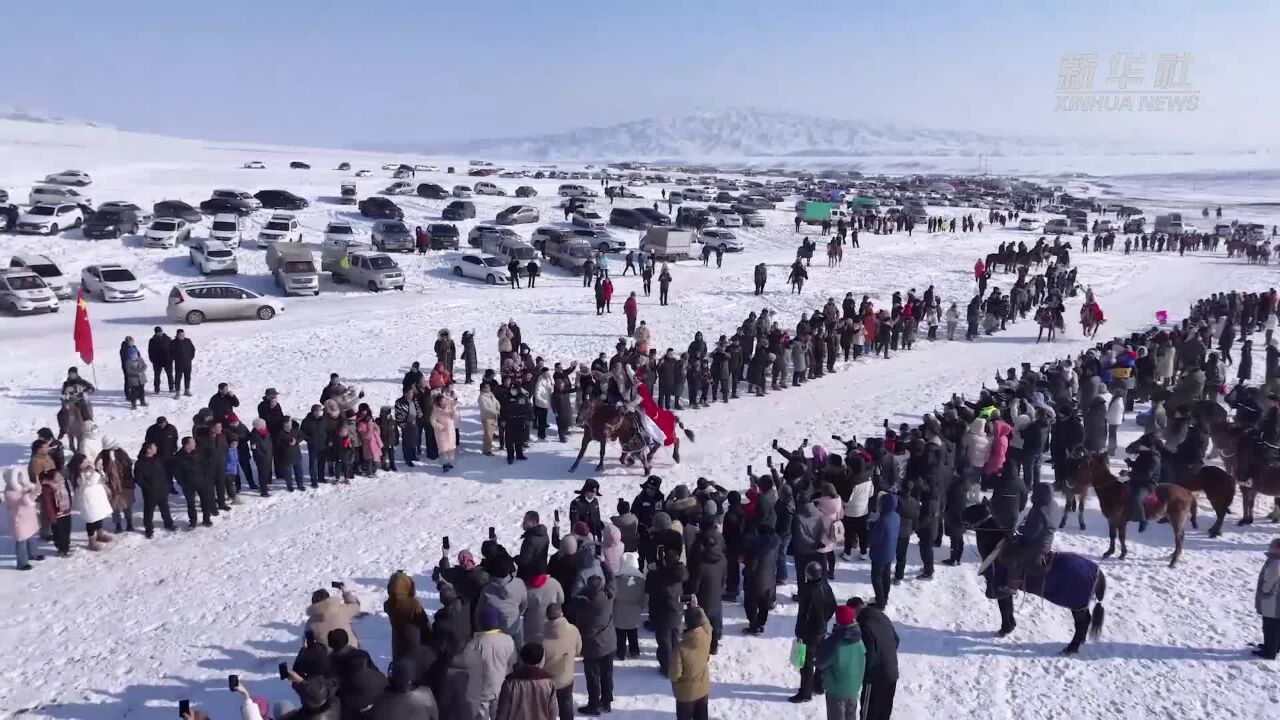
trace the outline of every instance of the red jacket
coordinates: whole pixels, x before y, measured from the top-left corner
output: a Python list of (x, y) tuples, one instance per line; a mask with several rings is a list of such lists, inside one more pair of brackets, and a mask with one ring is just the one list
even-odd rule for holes
[(974, 266), (974, 274), (975, 280), (981, 279), (981, 277), (985, 274), (986, 268), (985, 264), (982, 260), (978, 260)]
[(606, 301), (611, 300), (613, 293), (613, 285), (611, 281), (607, 280), (602, 284), (602, 294)]
[(638, 311), (637, 303), (635, 297), (628, 297), (623, 306), (624, 313), (630, 316), (635, 316)]

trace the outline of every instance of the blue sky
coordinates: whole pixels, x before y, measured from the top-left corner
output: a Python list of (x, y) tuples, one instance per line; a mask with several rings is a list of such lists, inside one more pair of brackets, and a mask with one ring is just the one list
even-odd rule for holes
[[(882, 3), (754, 0), (482, 2), (419, 0), (113, 1), (71, 0), (51, 3), (7, 2), (0, 66), (6, 69), (0, 105), (85, 118), (132, 129), (193, 137), (330, 145), (446, 140), (537, 133), (708, 109), (750, 107), (934, 128), (1083, 136), (1131, 134), (1176, 139), (1229, 135), (1242, 142), (1268, 143), (1277, 103), (1271, 86), (1280, 62), (1264, 45), (1280, 17), (1277, 3), (1227, 0), (1108, 3), (1085, 0), (1053, 4), (1010, 0)], [(1147, 53), (1147, 73), (1153, 73), (1156, 52), (1192, 53), (1188, 82), (1202, 94), (1196, 113), (1074, 113), (1053, 111), (1059, 64), (1064, 53), (1097, 52), (1101, 58), (1096, 85), (1104, 85), (1111, 53)]]

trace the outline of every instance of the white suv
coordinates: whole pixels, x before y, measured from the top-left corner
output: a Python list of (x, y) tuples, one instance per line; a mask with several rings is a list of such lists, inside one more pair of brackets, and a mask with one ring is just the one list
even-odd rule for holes
[(190, 240), (191, 230), (191, 225), (184, 220), (170, 217), (154, 219), (143, 235), (143, 243), (144, 247), (174, 248), (181, 244)]
[(70, 283), (61, 270), (51, 259), (44, 255), (34, 254), (13, 256), (8, 267), (12, 269), (22, 269), (29, 270), (40, 276), (59, 299), (67, 299), (71, 297)]
[(0, 270), (0, 306), (14, 314), (20, 314), (40, 312), (57, 312), (60, 305), (55, 294), (36, 273), (23, 269)]
[(227, 247), (234, 249), (240, 247), (242, 240), (242, 225), (240, 217), (232, 213), (216, 214), (212, 221), (209, 234), (209, 239), (225, 243)]
[(263, 249), (277, 242), (301, 242), (302, 237), (299, 222), (295, 216), (287, 214), (272, 215), (257, 237), (257, 245)]
[(88, 196), (73, 188), (53, 185), (35, 185), (30, 192), (28, 199), (31, 205), (46, 203), (53, 204), (71, 203), (92, 206), (92, 201)]
[(243, 202), (245, 204), (255, 210), (262, 209), (262, 202), (246, 191), (234, 189), (214, 189), (211, 194), (211, 198), (216, 199), (223, 199)]
[(45, 182), (65, 185), (86, 186), (92, 183), (92, 180), (88, 173), (79, 170), (69, 169), (61, 172), (48, 175), (45, 179)]
[(172, 320), (194, 325), (210, 320), (223, 319), (252, 319), (269, 320), (284, 310), (284, 305), (279, 301), (226, 282), (208, 281), (197, 281), (175, 285), (169, 294), (167, 311), (168, 317)]
[(238, 263), (235, 255), (231, 248), (221, 241), (210, 239), (206, 240), (194, 240), (190, 243), (189, 256), (190, 262), (197, 267), (204, 276), (216, 273), (225, 273), (234, 274), (238, 273)]
[(350, 242), (357, 240), (357, 233), (354, 226), (351, 223), (342, 221), (332, 221), (326, 227), (324, 233), (324, 242), (337, 241)]
[(40, 204), (33, 207), (27, 212), (20, 215), (16, 227), (18, 233), (34, 233), (46, 235), (55, 235), (63, 230), (80, 226), (84, 219), (83, 212), (77, 204)]

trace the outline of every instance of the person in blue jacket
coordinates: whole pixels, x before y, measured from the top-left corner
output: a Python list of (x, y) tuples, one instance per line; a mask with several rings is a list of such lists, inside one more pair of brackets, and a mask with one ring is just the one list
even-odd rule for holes
[(898, 500), (897, 496), (891, 493), (885, 493), (880, 496), (879, 505), (879, 517), (871, 528), (870, 541), (871, 578), (875, 596), (874, 606), (880, 608), (886, 607), (891, 586), (891, 572), (896, 553), (900, 524), (900, 517), (897, 510)]

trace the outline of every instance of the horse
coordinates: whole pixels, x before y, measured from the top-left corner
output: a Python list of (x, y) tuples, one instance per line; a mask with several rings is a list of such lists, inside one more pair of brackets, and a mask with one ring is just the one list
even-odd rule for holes
[[(633, 415), (596, 399), (587, 412), (583, 428), (583, 438), (578, 455), (570, 468), (570, 472), (575, 472), (592, 442), (598, 442), (600, 446), (599, 461), (595, 470), (603, 471), (607, 443), (613, 439), (623, 446), (619, 461), (626, 465), (632, 465), (636, 459), (640, 460), (646, 476), (650, 473), (653, 456), (662, 447), (662, 443), (649, 443)], [(673, 461), (680, 463), (680, 438), (673, 433)], [(685, 433), (692, 441), (692, 435), (677, 418), (676, 423)]]
[(1079, 485), (1073, 481), (1079, 463), (1083, 455), (1083, 450), (1076, 450), (1066, 461), (1071, 463), (1070, 467), (1061, 468), (1066, 477), (1060, 488), (1064, 496), (1064, 508), (1058, 528), (1065, 528), (1069, 515), (1073, 512), (1077, 513), (1078, 527), (1081, 531), (1086, 530), (1084, 511), (1089, 485)]
[[(1108, 520), (1110, 545), (1102, 557), (1106, 559), (1114, 555), (1117, 535), (1119, 536), (1121, 549), (1119, 559), (1124, 560), (1127, 554), (1126, 530), (1131, 514), (1130, 491), (1127, 483), (1121, 482), (1111, 473), (1106, 455), (1090, 455), (1081, 459), (1076, 468), (1076, 485), (1090, 485), (1098, 498), (1102, 514)], [(1169, 566), (1173, 568), (1181, 557), (1185, 533), (1184, 526), (1188, 519), (1194, 529), (1198, 529), (1196, 497), (1188, 488), (1176, 484), (1162, 483), (1156, 485), (1147, 499), (1148, 522), (1156, 522), (1166, 517), (1174, 533), (1175, 547)]]
[[(1029, 568), (1025, 574), (1022, 590), (1071, 611), (1074, 624), (1074, 633), (1070, 643), (1061, 651), (1065, 656), (1077, 653), (1087, 637), (1096, 639), (1102, 634), (1105, 618), (1104, 599), (1106, 588), (1106, 576), (1098, 564), (1082, 555), (1062, 552), (1050, 552), (1042, 568)], [(987, 583), (987, 596), (997, 600), (1001, 618), (1000, 637), (1009, 634), (1017, 627), (1012, 596), (995, 592), (1003, 583), (1007, 571), (997, 557), (1010, 530), (1001, 526), (992, 513), (988, 501), (984, 499), (981, 503), (967, 507), (961, 514), (963, 525), (975, 532), (975, 543), (986, 567), (981, 572)]]
[(1082, 333), (1084, 337), (1093, 338), (1104, 321), (1101, 317), (1101, 311), (1096, 303), (1086, 303), (1081, 307), (1080, 314), (1080, 323), (1082, 327)]
[(1048, 341), (1052, 343), (1055, 339), (1059, 323), (1056, 313), (1046, 306), (1041, 306), (1035, 311), (1034, 318), (1039, 327), (1037, 339), (1037, 345), (1041, 340), (1047, 328), (1048, 331)]
[(1258, 448), (1258, 442), (1245, 434), (1244, 430), (1229, 423), (1222, 421), (1210, 423), (1209, 430), (1213, 444), (1223, 459), (1225, 471), (1237, 480), (1242, 496), (1243, 516), (1237, 525), (1243, 526), (1252, 524), (1254, 519), (1254, 504), (1258, 494), (1280, 497), (1280, 466), (1268, 463)]
[(61, 401), (61, 407), (57, 414), (57, 420), (59, 431), (59, 437), (66, 436), (68, 440), (68, 448), (74, 453), (80, 451), (83, 445), (86, 423), (90, 421), (91, 416), (86, 417), (81, 397), (64, 397)]

